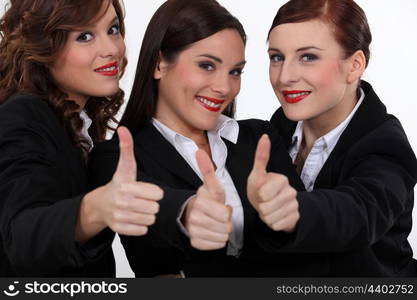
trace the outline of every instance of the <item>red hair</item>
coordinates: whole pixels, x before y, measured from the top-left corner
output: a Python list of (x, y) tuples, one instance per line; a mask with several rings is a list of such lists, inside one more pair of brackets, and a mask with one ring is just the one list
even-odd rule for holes
[(370, 51), (369, 47), (372, 40), (372, 37), (366, 16), (363, 10), (352, 0), (290, 0), (279, 9), (274, 19), (268, 34), (268, 38), (273, 28), (281, 24), (288, 23), (295, 23), (318, 19), (329, 25), (333, 28), (334, 36), (336, 40), (343, 49), (345, 53), (345, 58), (349, 57), (357, 51), (362, 50), (366, 59), (366, 66), (368, 65), (370, 57)]

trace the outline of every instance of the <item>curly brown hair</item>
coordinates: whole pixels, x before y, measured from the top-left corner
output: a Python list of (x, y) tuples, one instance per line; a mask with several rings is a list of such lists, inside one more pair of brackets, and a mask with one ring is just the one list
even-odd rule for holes
[[(0, 105), (15, 93), (27, 93), (37, 95), (47, 102), (61, 121), (73, 144), (86, 151), (88, 144), (80, 135), (83, 123), (78, 112), (79, 106), (64, 93), (56, 83), (51, 74), (49, 68), (65, 46), (68, 36), (71, 31), (90, 24), (101, 17), (97, 12), (104, 12), (108, 9), (102, 9), (103, 5), (113, 5), (120, 22), (120, 31), (123, 37), (125, 36), (124, 15), (123, 3), (119, 0), (11, 0), (4, 15), (0, 20)], [(90, 97), (84, 109), (93, 122), (89, 132), (94, 142), (99, 142), (105, 139), (105, 134), (108, 128), (114, 130), (109, 124), (111, 120), (116, 122), (115, 116), (123, 102), (124, 93), (120, 88), (117, 93), (108, 97)], [(127, 62), (126, 56), (120, 67), (121, 75), (123, 75)]]

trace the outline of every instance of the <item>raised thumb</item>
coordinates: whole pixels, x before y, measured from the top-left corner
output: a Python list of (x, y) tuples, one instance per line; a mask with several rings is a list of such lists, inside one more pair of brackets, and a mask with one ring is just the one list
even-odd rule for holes
[(117, 168), (114, 174), (113, 179), (121, 182), (129, 182), (136, 181), (137, 172), (137, 168), (136, 161), (134, 153), (134, 145), (132, 135), (126, 127), (121, 126), (117, 130), (119, 141), (120, 154), (118, 163)]
[(214, 167), (207, 153), (203, 150), (199, 149), (196, 153), (196, 157), (197, 163), (203, 178), (203, 182), (204, 186), (209, 192), (215, 196), (215, 199), (220, 201), (220, 202), (224, 203), (225, 199), (224, 194), (224, 189), (222, 185), (219, 181), (215, 173)]

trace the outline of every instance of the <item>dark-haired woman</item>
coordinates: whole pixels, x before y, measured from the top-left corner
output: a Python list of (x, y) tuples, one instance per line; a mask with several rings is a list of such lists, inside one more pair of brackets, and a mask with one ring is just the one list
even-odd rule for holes
[(104, 140), (107, 124), (117, 112), (123, 98), (123, 93), (119, 88), (119, 79), (126, 65), (125, 55), (123, 11), (119, 0), (74, 0), (41, 1), (21, 0), (11, 2), (0, 22), (0, 235), (0, 276), (42, 276), (113, 277), (115, 273), (114, 259), (111, 249), (114, 231), (132, 235), (143, 235), (154, 221), (162, 191), (156, 186), (136, 181), (132, 142), (129, 132), (124, 128), (119, 129), (121, 155), (117, 169), (110, 182), (90, 192), (86, 166), (86, 158), (94, 143)]
[[(160, 201), (161, 207), (156, 223), (166, 222), (165, 231), (140, 237), (121, 237), (131, 267), (138, 277), (183, 273), (187, 276), (251, 276), (262, 273), (266, 276), (276, 274), (277, 266), (275, 261), (261, 258), (254, 263), (250, 255), (255, 247), (254, 225), (258, 217), (248, 201), (246, 194), (246, 180), (252, 169), (254, 155), (258, 141), (264, 133), (269, 134), (275, 155), (267, 166), (273, 171), (286, 174), (294, 187), (302, 185), (280, 140), (269, 123), (257, 120), (237, 121), (225, 115), (233, 110), (233, 102), (240, 89), (240, 78), (245, 62), (244, 52), (246, 36), (241, 23), (214, 0), (168, 0), (158, 9), (151, 20), (144, 37), (131, 96), (121, 123), (133, 132), (139, 170), (172, 188), (193, 192), (193, 198), (181, 197), (173, 201)], [(114, 171), (118, 156), (117, 139), (96, 147), (91, 160), (92, 171), (98, 185), (108, 181)], [(286, 185), (287, 195), (283, 201), (295, 199), (295, 190)], [(187, 235), (194, 250), (181, 240), (181, 234), (186, 241)], [(292, 231), (294, 227), (283, 224), (282, 231)], [(286, 176), (280, 176), (280, 181), (287, 181)], [(269, 143), (265, 137), (262, 143)]]
[(300, 216), (296, 229), (287, 242), (280, 240), (280, 233), (266, 228), (259, 235), (263, 249), (272, 254), (293, 252), (310, 256), (312, 261), (321, 256), (321, 267), (315, 270), (306, 266), (310, 276), (416, 276), (417, 272), (412, 259), (413, 253), (407, 238), (412, 226), (413, 191), (417, 179), (417, 163), (416, 158), (398, 119), (388, 113), (370, 84), (360, 79), (369, 61), (371, 36), (365, 13), (353, 0), (291, 0), (279, 9), (269, 32), (270, 81), (282, 106), (270, 120), (285, 137), (288, 151), (308, 192), (297, 194)]

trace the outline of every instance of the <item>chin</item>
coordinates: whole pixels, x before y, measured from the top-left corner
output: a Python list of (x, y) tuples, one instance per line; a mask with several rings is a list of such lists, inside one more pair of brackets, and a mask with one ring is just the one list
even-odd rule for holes
[(109, 97), (114, 95), (118, 93), (119, 91), (119, 87), (117, 86), (116, 88), (112, 88), (106, 89), (101, 90), (100, 92), (91, 96), (98, 97)]
[(198, 121), (198, 122), (195, 127), (199, 129), (199, 130), (208, 131), (209, 131), (215, 128), (218, 122), (219, 117), (218, 119), (218, 117), (214, 119), (207, 119)]
[(283, 109), (285, 115), (289, 120), (297, 122), (300, 121), (304, 120), (308, 117), (307, 116), (299, 111), (298, 111), (291, 109), (286, 109), (284, 106)]

